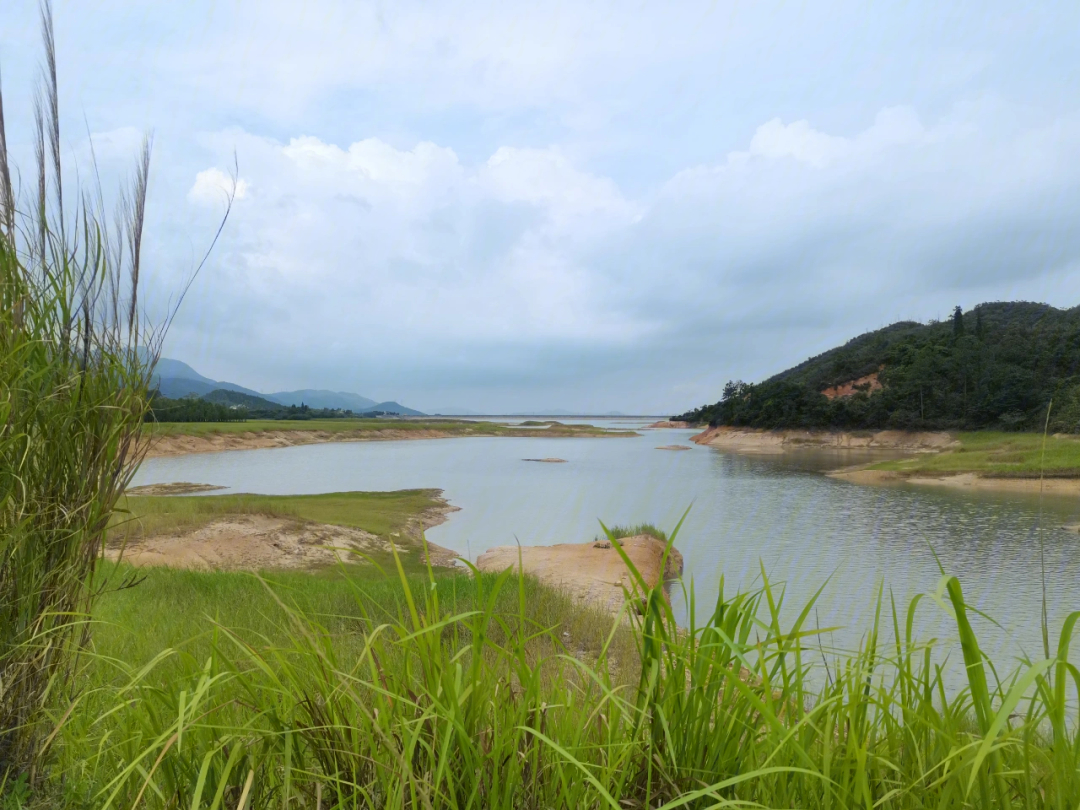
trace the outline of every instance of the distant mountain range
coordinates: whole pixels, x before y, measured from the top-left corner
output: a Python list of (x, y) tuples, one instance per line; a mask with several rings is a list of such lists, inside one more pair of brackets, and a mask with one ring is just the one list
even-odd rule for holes
[[(171, 358), (161, 358), (156, 365), (154, 383), (163, 397), (176, 398), (193, 396), (232, 405), (246, 405), (253, 408), (266, 408), (272, 405), (285, 406), (306, 404), (310, 408), (351, 410), (356, 413), (377, 411), (413, 416), (424, 416), (422, 412), (404, 406), (394, 401), (379, 402), (355, 393), (315, 389), (262, 393), (228, 381), (215, 381), (200, 374), (188, 364)], [(238, 396), (228, 396), (225, 392), (231, 392)]]

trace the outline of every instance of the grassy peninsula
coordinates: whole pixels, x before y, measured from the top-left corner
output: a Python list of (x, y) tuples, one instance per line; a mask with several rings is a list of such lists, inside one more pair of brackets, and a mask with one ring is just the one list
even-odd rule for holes
[(987, 478), (1035, 479), (1042, 477), (1080, 479), (1080, 435), (1058, 435), (1046, 436), (1036, 433), (1014, 433), (991, 431), (963, 432), (956, 435), (960, 447), (938, 453), (917, 455), (907, 459), (885, 461), (870, 465), (869, 469), (891, 471), (907, 476), (974, 474)]

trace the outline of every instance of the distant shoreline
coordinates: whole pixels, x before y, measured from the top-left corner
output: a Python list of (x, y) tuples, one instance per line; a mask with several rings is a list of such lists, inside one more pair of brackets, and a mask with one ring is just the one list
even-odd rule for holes
[(443, 420), (343, 420), (312, 420), (308, 422), (261, 421), (226, 423), (164, 423), (149, 428), (157, 432), (151, 442), (146, 458), (172, 457), (200, 453), (276, 448), (336, 442), (399, 441), (475, 437), (558, 438), (621, 438), (641, 435), (631, 430), (614, 430), (584, 425), (566, 425), (555, 422), (545, 427), (516, 427), (492, 423)]

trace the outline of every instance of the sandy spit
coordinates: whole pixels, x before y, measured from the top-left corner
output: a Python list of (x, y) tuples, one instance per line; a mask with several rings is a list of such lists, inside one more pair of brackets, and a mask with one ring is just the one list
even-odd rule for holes
[(1080, 495), (1080, 478), (1046, 478), (1041, 481), (1036, 478), (1015, 478), (985, 477), (972, 473), (935, 476), (917, 475), (907, 476), (894, 471), (853, 468), (829, 473), (830, 477), (866, 485), (887, 485), (909, 484), (989, 491), (1032, 493), (1037, 494), (1041, 488), (1044, 493), (1055, 495)]
[[(607, 540), (586, 543), (525, 547), (505, 546), (489, 549), (477, 559), (477, 566), (481, 571), (500, 572), (509, 568), (517, 570), (520, 563), (523, 570), (546, 584), (567, 591), (576, 599), (616, 612), (623, 607), (626, 592), (638, 595), (638, 586), (619, 554)], [(666, 571), (661, 568), (665, 543), (649, 535), (638, 535), (617, 541), (650, 587), (681, 575), (683, 564), (682, 555), (673, 547), (667, 561)]]
[(876, 449), (905, 450), (913, 452), (937, 452), (958, 446), (958, 441), (949, 432), (914, 432), (893, 430), (840, 432), (835, 431), (783, 430), (770, 431), (724, 426), (709, 429), (690, 438), (695, 443), (743, 453), (780, 453), (801, 449)]
[(644, 429), (688, 429), (694, 427), (691, 423), (683, 421), (671, 420), (661, 420), (646, 426)]
[(688, 446), (684, 445), (667, 445), (655, 448), (659, 450), (672, 451), (680, 451), (691, 450), (692, 448)]

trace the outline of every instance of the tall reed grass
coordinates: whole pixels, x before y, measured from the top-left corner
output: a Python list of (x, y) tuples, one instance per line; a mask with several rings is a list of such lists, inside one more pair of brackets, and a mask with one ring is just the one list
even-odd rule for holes
[(9, 160), (2, 91), (0, 95), (0, 788), (16, 772), (32, 782), (52, 735), (39, 723), (44, 703), (74, 690), (71, 674), (75, 653), (85, 640), (86, 622), (94, 592), (89, 586), (116, 502), (146, 450), (146, 435), (140, 428), (147, 406), (150, 378), (168, 319), (156, 330), (146, 325), (139, 299), (150, 146), (145, 139), (130, 186), (121, 192), (115, 213), (106, 213), (102, 192), (68, 187), (62, 162), (55, 42), (51, 7), (47, 0), (40, 5), (44, 55), (41, 86), (34, 112), (34, 185), (28, 192), (14, 188), (13, 178), (19, 176)]
[(959, 582), (944, 576), (935, 595), (955, 618), (967, 684), (948, 689), (941, 648), (913, 636), (921, 597), (903, 607), (879, 596), (862, 647), (854, 652), (827, 651), (810, 623), (814, 601), (792, 612), (768, 580), (752, 592), (719, 592), (703, 612), (691, 586), (687, 627), (678, 627), (660, 585), (650, 591), (644, 616), (632, 608), (608, 622), (589, 650), (578, 649), (552, 614), (537, 610), (539, 586), (507, 572), (499, 576), (409, 578), (402, 568), (392, 611), (373, 611), (357, 585), (355, 621), (346, 624), (290, 605), (288, 593), (276, 591), (280, 634), (271, 639), (207, 618), (205, 657), (166, 680), (156, 674), (173, 653), (129, 670), (91, 695), (95, 708), (64, 728), (63, 757), (85, 775), (81, 796), (88, 806), (111, 808), (628, 808), (727, 807), (880, 808), (1074, 808), (1080, 800), (1076, 699), (1080, 675), (1067, 658), (1077, 614), (1066, 619), (1051, 658), (1024, 662), (1006, 677), (981, 652)]

